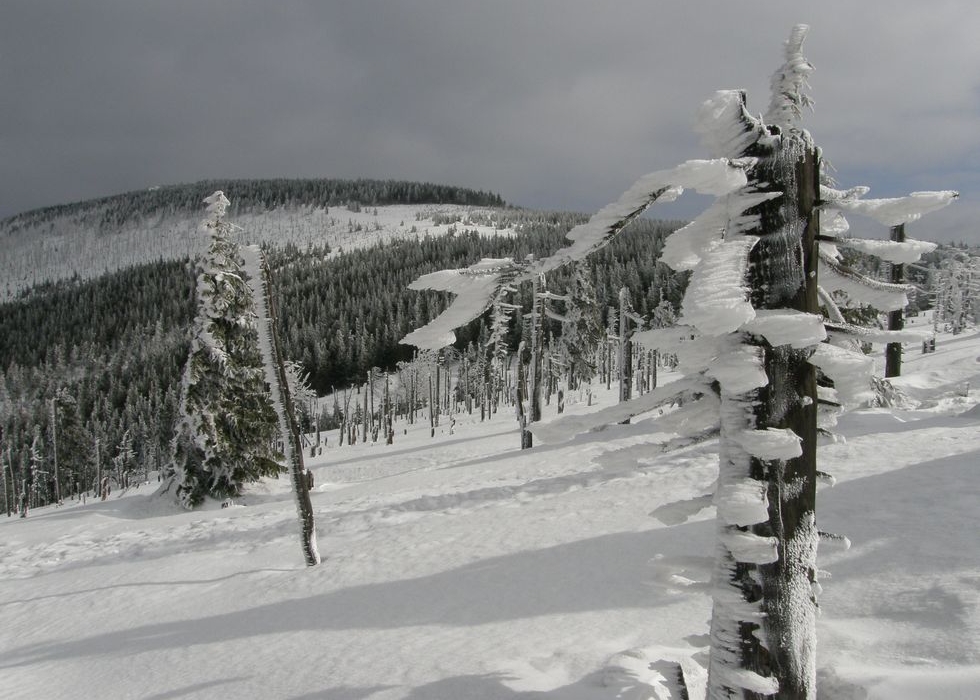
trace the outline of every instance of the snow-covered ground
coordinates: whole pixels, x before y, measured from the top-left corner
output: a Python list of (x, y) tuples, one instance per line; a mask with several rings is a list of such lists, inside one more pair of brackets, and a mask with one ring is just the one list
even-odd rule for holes
[[(0, 695), (6, 698), (61, 699), (284, 698), (294, 700), (640, 699), (668, 697), (657, 682), (660, 659), (678, 660), (695, 683), (704, 682), (695, 661), (704, 649), (710, 605), (704, 585), (715, 532), (711, 509), (685, 524), (667, 527), (649, 515), (661, 505), (705, 493), (717, 472), (714, 442), (662, 454), (642, 421), (522, 452), (510, 412), (487, 423), (460, 414), (452, 435), (445, 424), (431, 440), (426, 426), (397, 432), (394, 445), (366, 444), (337, 448), (335, 432), (312, 466), (321, 566), (304, 567), (294, 503), (285, 478), (262, 483), (232, 508), (177, 513), (150, 495), (156, 482), (106, 500), (31, 511), (27, 519), (0, 518)], [(940, 337), (935, 355), (909, 348), (901, 387), (921, 403), (914, 409), (865, 409), (841, 419), (843, 441), (820, 448), (820, 465), (839, 481), (819, 494), (820, 529), (848, 536), (853, 546), (821, 546), (822, 591), (818, 635), (821, 699), (974, 700), (980, 687), (980, 542), (975, 521), (980, 498), (980, 332)], [(579, 401), (568, 412), (592, 411)], [(614, 399), (600, 394), (597, 408)]]

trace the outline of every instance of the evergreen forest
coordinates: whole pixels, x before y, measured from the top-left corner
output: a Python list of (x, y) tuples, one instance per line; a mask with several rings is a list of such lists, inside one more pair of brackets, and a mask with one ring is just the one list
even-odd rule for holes
[[(17, 299), (0, 305), (0, 411), (4, 495), (26, 491), (33, 506), (91, 491), (106, 476), (117, 489), (139, 483), (168, 462), (195, 307), (198, 263), (187, 259), (138, 265), (90, 280), (71, 279), (37, 285)], [(389, 371), (413, 356), (413, 349), (397, 341), (439, 313), (449, 301), (445, 293), (408, 291), (406, 285), (422, 274), (443, 268), (464, 267), (484, 257), (544, 256), (561, 246), (566, 232), (585, 218), (581, 215), (501, 209), (498, 227), (516, 230), (518, 234), (482, 235), (460, 223), (446, 235), (396, 241), (334, 255), (326, 246), (301, 249), (293, 245), (267, 249), (278, 307), (278, 330), (285, 356), (299, 364), (317, 395), (359, 384), (372, 368)], [(617, 304), (620, 287), (629, 287), (637, 313), (648, 314), (665, 299), (676, 308), (687, 280), (656, 261), (665, 238), (679, 224), (640, 219), (619, 241), (588, 261), (600, 316)], [(434, 192), (418, 186), (377, 183), (363, 204), (439, 196), (455, 202), (497, 203), (497, 196), (459, 191)], [(522, 332), (521, 316), (531, 308), (531, 290), (517, 289), (511, 302), (521, 307), (511, 320), (507, 343), (515, 350)], [(480, 343), (485, 352), (489, 332), (489, 313), (459, 333), (458, 348)], [(357, 182), (343, 189), (324, 189), (323, 198), (358, 197)], [(571, 272), (548, 279), (553, 292), (560, 293), (569, 282)], [(552, 322), (551, 334), (560, 334), (560, 324)], [(162, 197), (159, 190), (140, 195)]]

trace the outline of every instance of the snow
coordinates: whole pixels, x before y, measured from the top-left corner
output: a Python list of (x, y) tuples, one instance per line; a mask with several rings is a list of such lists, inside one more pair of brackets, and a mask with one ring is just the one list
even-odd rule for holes
[(901, 309), (908, 305), (907, 294), (915, 288), (909, 286), (882, 282), (861, 276), (840, 265), (822, 246), (819, 252), (819, 268), (818, 277), (820, 286), (825, 290), (845, 292), (851, 305), (867, 304), (881, 311), (892, 311)]
[(724, 238), (729, 238), (756, 227), (760, 218), (756, 215), (744, 215), (745, 211), (768, 200), (781, 196), (780, 192), (740, 192), (717, 198), (715, 202), (691, 222), (673, 233), (667, 238), (661, 256), (661, 261), (677, 271), (694, 270), (708, 251)]
[(905, 264), (917, 262), (922, 255), (936, 250), (937, 244), (929, 242), (911, 239), (907, 239), (903, 242), (865, 239), (846, 238), (838, 240), (837, 245), (854, 249), (867, 254), (873, 255), (886, 262), (897, 264)]
[(870, 383), (874, 362), (870, 357), (860, 352), (828, 344), (819, 344), (808, 361), (818, 368), (834, 382), (838, 397), (848, 408), (860, 405), (873, 398)]
[(745, 280), (749, 253), (758, 239), (752, 236), (742, 236), (731, 240), (727, 240), (706, 252), (702, 262), (693, 272), (683, 300), (680, 323), (696, 327), (702, 334), (721, 335), (732, 332), (754, 318), (756, 313), (748, 298), (748, 289)]
[(712, 358), (706, 370), (707, 374), (717, 380), (723, 389), (733, 395), (742, 394), (767, 385), (769, 381), (764, 369), (760, 348), (740, 343), (738, 337), (730, 335), (718, 340), (719, 354)]
[(454, 330), (476, 318), (488, 308), (501, 287), (515, 277), (516, 271), (511, 258), (499, 259), (483, 259), (468, 268), (457, 270), (443, 270), (424, 275), (409, 284), (409, 289), (416, 290), (428, 289), (453, 293), (455, 297), (447, 309), (426, 325), (408, 334), (399, 342), (423, 349), (436, 350), (454, 343), (456, 338)]
[(786, 460), (799, 457), (802, 453), (800, 438), (793, 431), (786, 429), (768, 428), (764, 430), (745, 430), (733, 436), (746, 452), (761, 460)]
[[(644, 420), (521, 452), (512, 413), (503, 410), (489, 423), (458, 413), (455, 433), (398, 428), (394, 443), (336, 447), (335, 432), (322, 455), (307, 462), (316, 475), (315, 504), (322, 564), (306, 568), (300, 551), (293, 500), (286, 478), (259, 483), (233, 507), (181, 512), (150, 496), (156, 480), (108, 499), (33, 510), (26, 519), (0, 517), (0, 667), (4, 697), (16, 700), (96, 698), (325, 698), (329, 700), (435, 700), (527, 698), (558, 700), (668, 699), (664, 676), (676, 662), (694, 685), (691, 698), (704, 700), (703, 658), (710, 607), (707, 578), (717, 530), (712, 507), (671, 528), (650, 517), (651, 511), (704, 497), (718, 474), (717, 440), (663, 452)], [(849, 537), (853, 546), (820, 548), (821, 614), (816, 623), (820, 700), (973, 700), (980, 683), (980, 541), (976, 536), (976, 510), (980, 497), (980, 393), (980, 361), (980, 332), (969, 330), (957, 336), (940, 335), (934, 355), (908, 351), (897, 385), (919, 404), (909, 409), (863, 409), (841, 416), (838, 430), (847, 440), (820, 447), (818, 463), (838, 481), (818, 494), (818, 527)], [(583, 414), (615, 404), (615, 389), (595, 392), (592, 408), (578, 392), (568, 395), (566, 414)], [(764, 692), (772, 683), (756, 675), (729, 679)], [(732, 487), (724, 501), (752, 503), (755, 496)]]
[(762, 537), (746, 532), (742, 532), (735, 530), (729, 530), (722, 535), (721, 541), (730, 552), (736, 561), (744, 563), (764, 564), (776, 562), (779, 558), (778, 551), (778, 541), (773, 537)]
[(768, 499), (766, 493), (766, 484), (757, 480), (749, 478), (727, 484), (719, 488), (715, 495), (715, 504), (718, 510), (718, 514), (727, 524), (739, 526), (747, 526), (767, 521), (768, 517)]
[(821, 199), (824, 208), (831, 208), (860, 214), (887, 226), (892, 227), (918, 220), (925, 214), (943, 208), (951, 203), (959, 196), (956, 191), (928, 191), (914, 192), (904, 197), (866, 200), (859, 198), (867, 192), (867, 188), (856, 188), (846, 191), (841, 191), (825, 186), (821, 186)]
[(742, 330), (764, 337), (772, 346), (789, 345), (795, 348), (803, 348), (822, 341), (826, 338), (826, 334), (823, 317), (798, 311), (782, 309), (758, 309), (753, 319), (742, 326)]

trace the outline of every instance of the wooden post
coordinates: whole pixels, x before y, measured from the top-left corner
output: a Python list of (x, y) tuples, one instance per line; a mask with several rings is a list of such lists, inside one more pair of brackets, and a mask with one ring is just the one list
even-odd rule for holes
[[(902, 344), (899, 342), (887, 343), (886, 349), (885, 368), (885, 378), (901, 376)], [(904, 329), (904, 309), (899, 309), (888, 314), (888, 330), (899, 331)], [(890, 282), (898, 284), (905, 283), (905, 265), (894, 263), (891, 265)], [(892, 241), (901, 242), (906, 241), (905, 225), (901, 224), (891, 228), (890, 237)]]

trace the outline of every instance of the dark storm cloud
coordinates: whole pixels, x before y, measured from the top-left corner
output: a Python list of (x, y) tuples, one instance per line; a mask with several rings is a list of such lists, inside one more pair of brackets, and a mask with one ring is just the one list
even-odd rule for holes
[(747, 88), (752, 112), (765, 111), (769, 76), (779, 62), (782, 41), (796, 21), (812, 24), (805, 50), (818, 69), (812, 80), (817, 109), (807, 124), (847, 184), (870, 183), (876, 196), (894, 196), (915, 189), (961, 188), (964, 201), (928, 220), (947, 237), (974, 238), (966, 223), (979, 213), (968, 193), (980, 187), (976, 166), (979, 56), (973, 37), (980, 23), (970, 3), (832, 2), (803, 4), (751, 2), (581, 2), (577, 1), (429, 2), (160, 2), (17, 0), (4, 2), (0, 43), (0, 217), (30, 208), (153, 185), (215, 177), (309, 176), (402, 178), (445, 182), (498, 191), (509, 201), (536, 207), (591, 210), (618, 196), (638, 175), (704, 154), (690, 127), (699, 104), (717, 88)]

